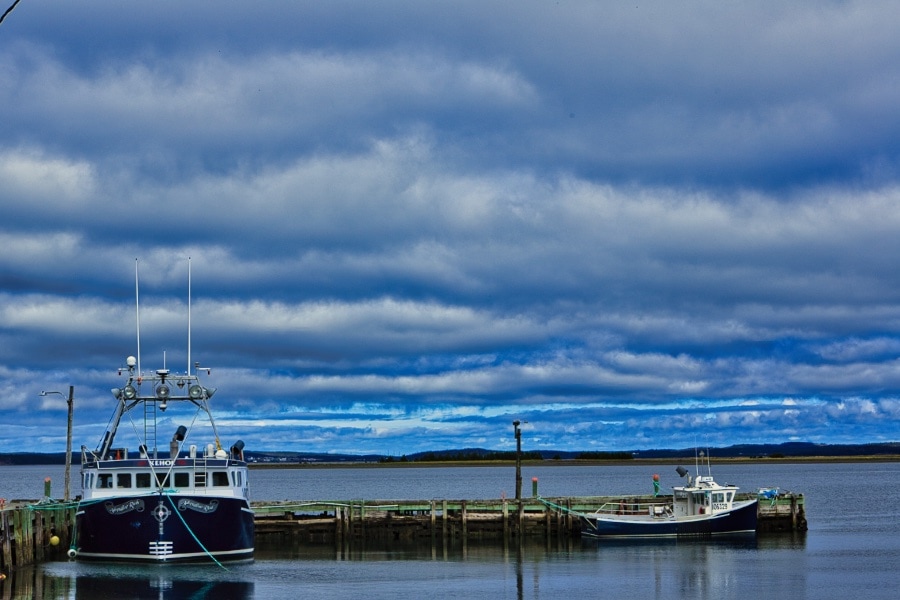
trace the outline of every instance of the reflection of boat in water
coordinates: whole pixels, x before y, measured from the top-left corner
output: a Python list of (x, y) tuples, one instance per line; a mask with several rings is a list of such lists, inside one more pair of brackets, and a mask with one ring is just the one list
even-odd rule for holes
[(192, 599), (203, 600), (251, 600), (254, 596), (254, 583), (244, 581), (208, 581), (183, 578), (167, 574), (166, 576), (148, 577), (127, 576), (123, 577), (97, 576), (80, 576), (73, 580), (75, 590), (74, 599), (79, 600), (94, 600), (100, 598), (120, 598), (125, 597), (136, 600)]
[(706, 537), (756, 532), (757, 518), (757, 499), (738, 500), (736, 496), (739, 488), (731, 484), (721, 485), (716, 483), (711, 475), (692, 478), (686, 469), (678, 466), (677, 471), (682, 477), (687, 476), (687, 485), (673, 487), (673, 495), (669, 497), (653, 498), (650, 502), (639, 503), (626, 500), (606, 504), (595, 512), (580, 514), (582, 536), (593, 538)]
[[(188, 370), (184, 373), (171, 373), (165, 367), (147, 375), (141, 372), (140, 359), (130, 356), (118, 374), (127, 376), (123, 386), (112, 390), (116, 409), (98, 449), (91, 451), (82, 446), (82, 498), (78, 504), (73, 543), (68, 555), (79, 559), (150, 562), (217, 562), (252, 559), (254, 550), (254, 516), (249, 503), (248, 468), (243, 456), (243, 442), (237, 441), (227, 452), (221, 446), (209, 402), (216, 389), (203, 386), (198, 373), (210, 371), (196, 363), (191, 368), (188, 348)], [(170, 425), (174, 431), (167, 451), (158, 449), (157, 428), (170, 422), (174, 413), (190, 425)], [(134, 443), (130, 448), (116, 439), (120, 429), (133, 433)], [(202, 436), (206, 443), (194, 444), (188, 441)]]

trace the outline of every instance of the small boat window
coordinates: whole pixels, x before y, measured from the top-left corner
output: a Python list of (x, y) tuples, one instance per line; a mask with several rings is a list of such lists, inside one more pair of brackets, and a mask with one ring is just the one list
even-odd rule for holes
[(149, 473), (137, 473), (136, 476), (136, 488), (151, 488), (151, 479)]
[(132, 473), (119, 473), (116, 480), (118, 488), (132, 488)]
[(186, 472), (175, 472), (174, 475), (174, 484), (176, 488), (182, 488), (190, 486), (190, 474)]
[(225, 487), (229, 486), (228, 476), (227, 472), (221, 471), (212, 472), (212, 485), (214, 486)]
[(103, 473), (98, 476), (98, 488), (113, 488), (112, 481), (112, 474), (108, 473)]
[(157, 472), (156, 474), (157, 484), (162, 487), (169, 487), (169, 474), (162, 472)]

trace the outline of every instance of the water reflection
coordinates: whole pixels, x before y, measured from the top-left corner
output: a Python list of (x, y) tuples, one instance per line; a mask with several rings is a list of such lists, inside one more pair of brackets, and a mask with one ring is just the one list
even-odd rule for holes
[(62, 598), (80, 600), (94, 600), (100, 598), (111, 600), (126, 598), (130, 600), (224, 599), (248, 600), (254, 598), (254, 585), (252, 581), (229, 578), (229, 572), (204, 567), (171, 565), (159, 566), (99, 565), (71, 562), (52, 562), (36, 567), (28, 567), (14, 570), (4, 583), (3, 598), (22, 599), (43, 598), (47, 599)]
[(172, 599), (181, 598), (275, 599), (296, 597), (345, 598), (351, 593), (362, 597), (401, 600), (428, 596), (430, 600), (464, 597), (549, 598), (583, 595), (623, 598), (695, 598), (758, 597), (761, 581), (790, 597), (804, 597), (808, 590), (807, 572), (802, 561), (806, 547), (805, 535), (783, 534), (709, 540), (633, 541), (530, 540), (506, 545), (495, 541), (471, 542), (430, 540), (353, 543), (339, 547), (329, 544), (303, 544), (277, 538), (259, 538), (255, 562), (219, 568), (214, 565), (190, 566), (105, 565), (74, 562), (53, 562), (31, 569), (19, 569), (0, 585), (0, 598), (105, 598)]

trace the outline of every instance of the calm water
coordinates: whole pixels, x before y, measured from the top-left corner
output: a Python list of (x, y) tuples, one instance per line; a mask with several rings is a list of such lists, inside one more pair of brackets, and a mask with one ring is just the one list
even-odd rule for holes
[[(587, 597), (625, 599), (652, 598), (784, 598), (797, 599), (896, 598), (895, 570), (900, 561), (900, 522), (892, 497), (900, 482), (900, 463), (878, 464), (768, 465), (717, 465), (713, 473), (719, 481), (736, 483), (746, 490), (773, 486), (805, 493), (810, 531), (804, 535), (761, 536), (751, 541), (634, 543), (578, 542), (573, 544), (540, 542), (504, 548), (501, 542), (485, 544), (364, 547), (336, 550), (333, 546), (260, 548), (253, 564), (230, 566), (227, 571), (214, 566), (146, 567), (55, 562), (16, 572), (0, 586), (2, 598), (214, 598), (218, 599), (345, 598), (437, 599), (448, 598), (542, 598)], [(341, 469), (253, 471), (254, 500), (490, 498), (514, 495), (514, 468), (473, 467), (469, 468)], [(664, 490), (680, 482), (671, 465), (655, 467), (523, 467), (524, 494), (531, 494), (531, 477), (538, 477), (541, 496), (554, 496), (650, 492), (652, 475), (659, 472)], [(53, 495), (62, 495), (62, 467), (1, 467), (0, 495), (7, 498), (41, 496), (45, 476), (53, 477)]]

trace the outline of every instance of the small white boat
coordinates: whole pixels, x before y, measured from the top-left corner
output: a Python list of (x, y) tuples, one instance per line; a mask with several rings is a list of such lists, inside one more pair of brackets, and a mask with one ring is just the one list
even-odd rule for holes
[(730, 484), (722, 485), (716, 483), (711, 475), (692, 478), (686, 469), (679, 467), (675, 470), (683, 477), (687, 476), (687, 485), (673, 487), (673, 495), (639, 502), (625, 500), (607, 504), (594, 512), (580, 515), (582, 523), (581, 535), (591, 538), (655, 537), (709, 537), (722, 534), (755, 533), (757, 524), (757, 499), (737, 500), (739, 487)]

